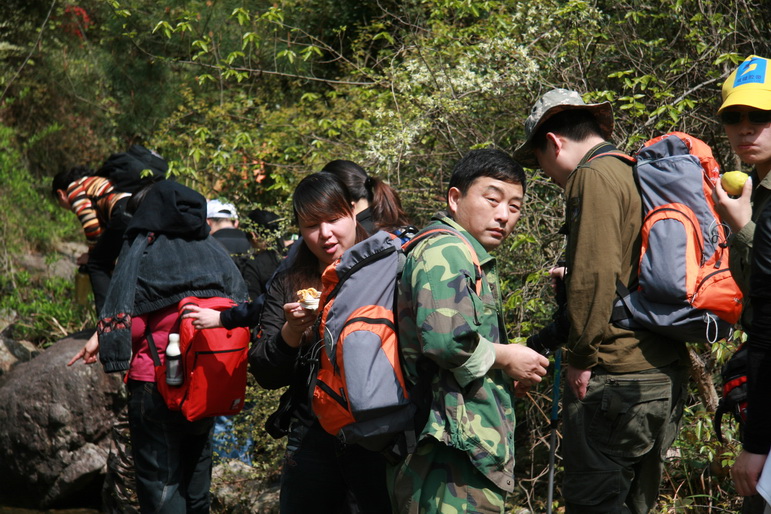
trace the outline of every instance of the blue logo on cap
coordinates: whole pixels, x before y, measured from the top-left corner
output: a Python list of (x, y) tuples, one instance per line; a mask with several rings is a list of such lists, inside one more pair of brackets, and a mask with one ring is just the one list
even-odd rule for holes
[(738, 67), (733, 86), (733, 88), (752, 83), (765, 83), (767, 60), (760, 58), (757, 58), (745, 61)]

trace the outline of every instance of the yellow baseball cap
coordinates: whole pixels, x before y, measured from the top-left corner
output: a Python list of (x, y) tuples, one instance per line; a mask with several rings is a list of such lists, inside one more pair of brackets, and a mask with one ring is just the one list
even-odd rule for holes
[(769, 69), (769, 60), (752, 54), (727, 78), (722, 87), (722, 98), (723, 102), (719, 109), (718, 114), (728, 107), (738, 105), (751, 107), (763, 110), (771, 110), (771, 69)]

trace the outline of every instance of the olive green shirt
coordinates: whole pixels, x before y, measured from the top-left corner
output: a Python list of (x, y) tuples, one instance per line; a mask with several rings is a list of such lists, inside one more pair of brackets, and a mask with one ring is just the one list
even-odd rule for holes
[(627, 373), (662, 367), (672, 363), (684, 356), (685, 346), (648, 331), (632, 331), (616, 327), (610, 321), (614, 302), (617, 297), (616, 284), (618, 279), (627, 286), (636, 282), (640, 255), (643, 214), (642, 201), (634, 179), (632, 165), (617, 157), (606, 155), (592, 159), (595, 155), (606, 152), (610, 143), (605, 142), (590, 150), (568, 178), (565, 191), (566, 225), (568, 230), (566, 290), (570, 331), (566, 347), (568, 364), (580, 369), (589, 369), (598, 365), (613, 373)]

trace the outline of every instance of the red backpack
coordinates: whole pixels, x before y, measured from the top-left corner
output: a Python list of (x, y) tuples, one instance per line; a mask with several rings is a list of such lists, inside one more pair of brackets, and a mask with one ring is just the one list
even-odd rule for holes
[[(166, 381), (166, 363), (161, 364), (151, 333), (146, 335), (155, 366), (157, 388), (170, 410), (179, 411), (190, 421), (221, 415), (232, 415), (240, 412), (244, 405), (247, 376), (247, 355), (250, 339), (249, 328), (239, 327), (229, 330), (224, 328), (198, 329), (193, 326), (191, 319), (181, 319), (179, 329), (182, 371), (184, 380), (181, 386), (169, 386)], [(220, 297), (204, 298), (188, 297), (181, 300), (177, 306), (181, 317), (190, 304), (221, 311), (237, 305), (232, 300)]]

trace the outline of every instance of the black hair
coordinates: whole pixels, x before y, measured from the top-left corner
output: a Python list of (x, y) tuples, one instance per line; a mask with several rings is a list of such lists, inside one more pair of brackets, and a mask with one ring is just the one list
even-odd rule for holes
[(247, 217), (258, 230), (276, 232), (280, 230), (279, 220), (282, 219), (276, 214), (267, 210), (256, 208), (248, 212)]
[(70, 184), (82, 178), (95, 175), (95, 171), (85, 166), (77, 166), (69, 169), (60, 171), (53, 177), (51, 193), (54, 198), (57, 198), (57, 191), (61, 190), (66, 192)]
[(448, 188), (457, 188), (464, 196), (476, 179), (480, 177), (488, 177), (502, 181), (521, 185), (524, 193), (526, 189), (526, 175), (522, 166), (506, 153), (497, 149), (488, 148), (473, 150), (467, 153), (461, 160), (456, 163), (451, 176)]
[[(292, 195), (293, 209), (295, 222), (299, 225), (300, 219), (312, 223), (332, 219), (337, 216), (354, 216), (352, 197), (345, 184), (341, 179), (330, 173), (322, 172), (309, 175), (302, 179)], [(288, 275), (290, 287), (296, 289), (311, 287), (319, 289), (320, 281), (319, 261), (303, 241)], [(368, 237), (366, 232), (357, 222), (356, 227), (356, 243)]]
[(592, 136), (604, 137), (596, 118), (589, 110), (583, 109), (568, 109), (552, 116), (541, 125), (532, 137), (532, 144), (533, 148), (543, 152), (546, 148), (547, 144), (546, 134), (551, 132), (577, 142), (581, 142)]
[(335, 160), (326, 164), (321, 171), (333, 174), (342, 180), (354, 201), (367, 199), (374, 223), (379, 229), (390, 230), (405, 226), (410, 224), (401, 204), (399, 196), (389, 185), (379, 178), (368, 175), (362, 167), (352, 161), (344, 160)]
[(346, 160), (333, 160), (326, 164), (321, 171), (331, 173), (343, 181), (354, 201), (365, 199), (370, 202), (373, 202), (372, 181), (364, 169), (356, 163)]
[(292, 197), (294, 218), (298, 223), (301, 218), (311, 222), (328, 219), (330, 215), (353, 215), (353, 198), (345, 184), (341, 179), (331, 173), (315, 173), (304, 177), (296, 187)]
[[(281, 228), (280, 223), (281, 218), (276, 214), (270, 211), (258, 208), (250, 210), (247, 216), (246, 230), (253, 244), (257, 246), (260, 250), (274, 249), (280, 253), (283, 249), (283, 239), (280, 232)], [(273, 246), (271, 247), (271, 241)]]
[(131, 195), (128, 200), (126, 204), (126, 214), (133, 215), (137, 210), (149, 192), (158, 182), (152, 182), (145, 185), (140, 189)]

